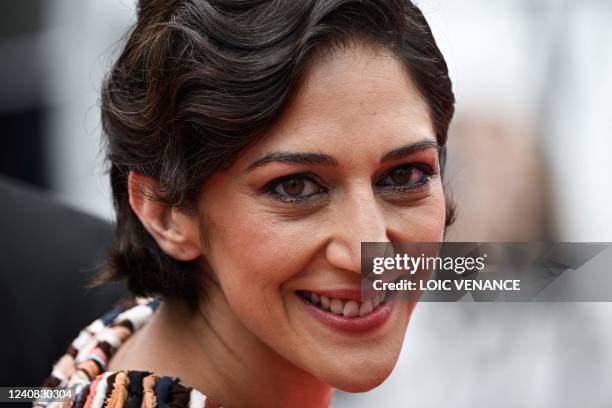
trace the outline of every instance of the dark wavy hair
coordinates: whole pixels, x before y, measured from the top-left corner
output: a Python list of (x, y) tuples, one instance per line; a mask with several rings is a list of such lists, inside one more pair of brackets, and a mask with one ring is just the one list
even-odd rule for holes
[[(442, 146), (446, 144), (448, 127), (454, 112), (454, 97), (446, 63), (419, 8), (406, 0), (139, 0), (137, 21), (128, 34), (126, 44), (103, 84), (101, 94), (101, 111), (116, 218), (116, 231), (104, 280), (126, 279), (129, 291), (138, 296), (159, 296), (182, 299), (194, 307), (206, 292), (206, 273), (197, 261), (181, 262), (166, 255), (144, 228), (129, 204), (127, 177), (130, 171), (155, 179), (160, 183), (153, 197), (164, 205), (188, 212), (192, 210), (204, 183), (215, 172), (230, 165), (241, 151), (256, 141), (259, 135), (277, 119), (300, 84), (308, 65), (320, 51), (344, 45), (356, 40), (387, 49), (405, 66), (428, 105), (438, 142)], [(454, 220), (454, 207), (447, 198), (447, 225)], [(443, 165), (445, 152), (443, 147), (441, 161)]]

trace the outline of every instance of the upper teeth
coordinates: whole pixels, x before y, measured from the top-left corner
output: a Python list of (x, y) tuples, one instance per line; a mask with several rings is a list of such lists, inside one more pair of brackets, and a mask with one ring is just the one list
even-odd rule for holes
[(384, 299), (386, 293), (382, 292), (373, 295), (373, 297), (362, 302), (351, 300), (342, 300), (338, 298), (332, 298), (311, 292), (304, 292), (304, 297), (321, 308), (327, 311), (347, 317), (363, 316), (372, 312)]

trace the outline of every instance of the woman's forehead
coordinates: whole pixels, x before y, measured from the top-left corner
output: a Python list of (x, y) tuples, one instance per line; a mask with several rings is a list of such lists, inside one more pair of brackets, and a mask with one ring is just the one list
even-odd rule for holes
[(336, 156), (363, 149), (374, 154), (426, 139), (436, 139), (427, 105), (401, 63), (394, 57), (367, 46), (340, 49), (314, 63), (300, 88), (279, 119), (243, 157), (252, 159), (272, 151), (323, 151)]

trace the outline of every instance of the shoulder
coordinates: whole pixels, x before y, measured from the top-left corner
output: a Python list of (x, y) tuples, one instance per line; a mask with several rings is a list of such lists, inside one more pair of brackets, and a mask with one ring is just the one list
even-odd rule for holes
[(79, 391), (74, 393), (70, 401), (50, 404), (40, 402), (36, 403), (34, 407), (54, 408), (58, 406), (74, 408), (98, 408), (107, 407), (111, 408), (128, 407), (148, 408), (167, 407), (204, 408), (216, 408), (220, 406), (196, 389), (183, 385), (177, 377), (159, 376), (149, 372), (129, 371), (105, 372), (99, 375), (95, 379), (84, 384)]
[(157, 375), (151, 372), (126, 370), (111, 372), (106, 370), (107, 363), (124, 342), (136, 331), (148, 322), (160, 303), (158, 299), (130, 299), (123, 302), (84, 328), (70, 345), (64, 355), (54, 365), (50, 376), (44, 382), (43, 387), (68, 390), (72, 393), (71, 401), (49, 403), (37, 400), (34, 407), (45, 407), (66, 406), (78, 408), (114, 407), (143, 407), (147, 408), (171, 406), (176, 407), (217, 407), (218, 405), (199, 391), (182, 384), (178, 378)]

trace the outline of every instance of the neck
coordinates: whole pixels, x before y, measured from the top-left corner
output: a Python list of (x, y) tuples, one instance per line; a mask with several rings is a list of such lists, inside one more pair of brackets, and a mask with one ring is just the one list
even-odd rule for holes
[(151, 331), (147, 336), (150, 344), (152, 338), (158, 344), (144, 354), (150, 356), (149, 365), (157, 360), (152, 356), (161, 356), (156, 363), (161, 368), (149, 367), (151, 371), (170, 374), (181, 378), (184, 383), (197, 389), (227, 407), (238, 406), (262, 406), (323, 407), (328, 406), (333, 393), (333, 389), (291, 363), (262, 342), (238, 320), (222, 295), (218, 293), (211, 293), (209, 301), (194, 313), (190, 312), (181, 301), (164, 301), (148, 326)]

